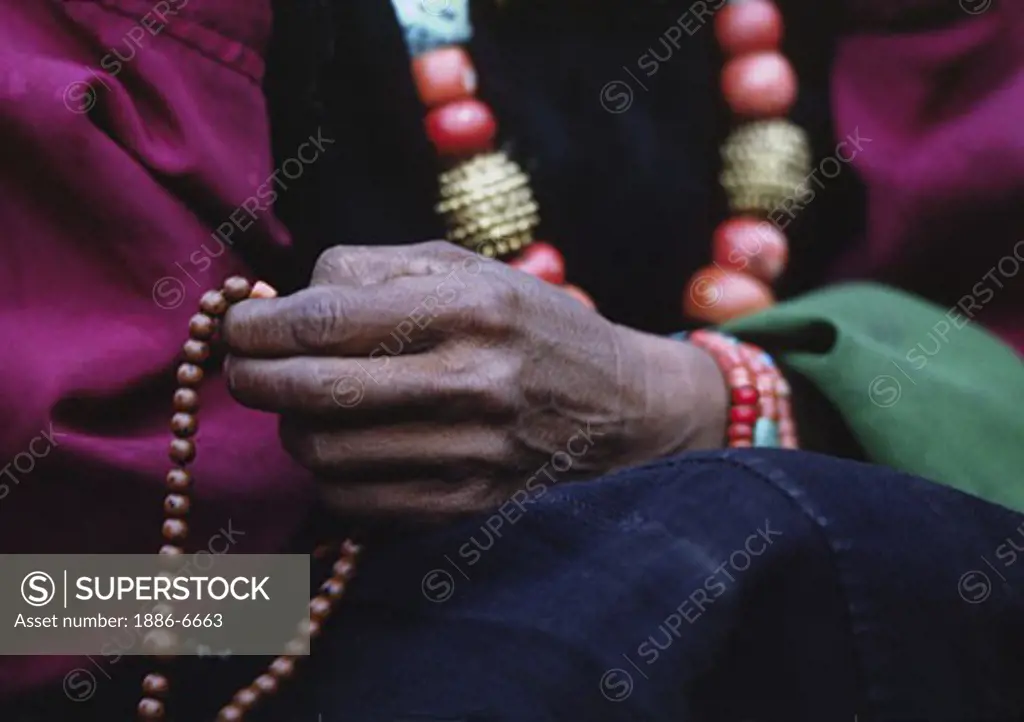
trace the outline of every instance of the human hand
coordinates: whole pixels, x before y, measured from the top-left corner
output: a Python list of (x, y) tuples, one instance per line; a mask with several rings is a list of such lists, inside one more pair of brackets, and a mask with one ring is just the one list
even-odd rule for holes
[(281, 438), (289, 453), (323, 478), (326, 499), (342, 512), (434, 516), (477, 511), (499, 505), (534, 477), (548, 486), (689, 449), (723, 446), (727, 398), (724, 381), (713, 360), (698, 347), (617, 326), (550, 284), (447, 243), (433, 242), (401, 247), (334, 247), (319, 257), (309, 288), (287, 297), (245, 301), (234, 306), (224, 320), (223, 334), (230, 350), (225, 372), (233, 396), (249, 407), (282, 414)]

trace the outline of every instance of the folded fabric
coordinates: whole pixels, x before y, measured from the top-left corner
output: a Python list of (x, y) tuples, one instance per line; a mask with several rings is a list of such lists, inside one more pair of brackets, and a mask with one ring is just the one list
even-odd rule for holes
[(876, 284), (839, 285), (782, 303), (769, 310), (726, 325), (725, 330), (768, 349), (790, 371), (805, 377), (835, 408), (869, 460), (928, 478), (1016, 510), (1024, 510), (1024, 364), (1014, 351), (979, 326), (960, 308), (944, 309), (902, 292)]
[[(296, 677), (250, 715), (253, 722), (889, 722), (1019, 721), (1024, 710), (1024, 623), (1024, 563), (1014, 550), (1024, 548), (1024, 515), (896, 470), (806, 452), (752, 449), (686, 454), (583, 483), (553, 483), (527, 501), (443, 527), (387, 534), (369, 543), (359, 574)], [(226, 660), (183, 659), (173, 674), (175, 719), (208, 720), (267, 661), (235, 656)], [(56, 689), (36, 700), (31, 717), (0, 705), (0, 719), (22, 722), (46, 719), (130, 719), (139, 692), (134, 660), (125, 660), (92, 700), (72, 703)]]

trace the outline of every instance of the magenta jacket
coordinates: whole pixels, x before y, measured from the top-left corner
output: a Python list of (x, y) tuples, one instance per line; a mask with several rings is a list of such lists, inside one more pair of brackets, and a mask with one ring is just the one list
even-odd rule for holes
[[(25, 0), (0, 4), (0, 335), (5, 341), (0, 379), (0, 552), (138, 552), (158, 549), (173, 369), (190, 315), (203, 291), (243, 268), (212, 232), (227, 222), (251, 227), (246, 242), (286, 246), (290, 237), (268, 210), (271, 197), (256, 192), (273, 171), (261, 81), (264, 49), (271, 26), (269, 0)], [(936, 277), (937, 297), (963, 296), (1021, 240), (1024, 187), (1024, 142), (1020, 130), (1024, 94), (1024, 4), (1006, 1), (939, 31), (888, 37), (863, 33), (843, 40), (837, 64), (834, 104), (840, 136), (861, 132), (874, 146), (855, 161), (869, 188), (869, 234), (861, 249), (841, 266), (844, 273), (896, 283), (942, 256), (977, 257), (956, 246), (968, 227), (993, 258), (984, 268), (955, 263), (959, 280)], [(310, 477), (284, 454), (276, 438), (276, 418), (235, 405), (219, 383), (204, 390), (196, 507), (190, 543), (229, 539), (232, 552), (280, 550), (312, 501)], [(978, 297), (997, 331), (1024, 349), (1024, 273), (989, 297)], [(0, 658), (0, 696), (60, 678), (76, 660)]]

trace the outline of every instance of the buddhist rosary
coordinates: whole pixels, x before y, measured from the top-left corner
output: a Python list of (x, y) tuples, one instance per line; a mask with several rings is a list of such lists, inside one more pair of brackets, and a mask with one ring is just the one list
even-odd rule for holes
[[(197, 388), (205, 375), (201, 365), (209, 359), (220, 321), (232, 304), (261, 294), (245, 278), (233, 277), (225, 281), (221, 290), (209, 291), (200, 299), (199, 312), (189, 320), (189, 335), (182, 349), (183, 361), (177, 369), (178, 389), (174, 392), (171, 425), (173, 437), (168, 451), (174, 466), (166, 476), (167, 495), (163, 506), (165, 518), (161, 528), (165, 543), (159, 550), (160, 555), (175, 557), (182, 556), (189, 529), (185, 519), (191, 508), (192, 477), (186, 467), (194, 461), (196, 454), (197, 415), (199, 408)], [(337, 552), (331, 575), (320, 587), (320, 593), (309, 602), (309, 618), (298, 622), (296, 636), (287, 646), (285, 655), (275, 658), (263, 674), (256, 677), (250, 685), (237, 691), (229, 704), (221, 709), (217, 718), (217, 722), (238, 722), (260, 701), (276, 692), (280, 684), (294, 674), (296, 661), (307, 653), (310, 640), (318, 636), (325, 620), (329, 617), (353, 575), (360, 547), (348, 538), (342, 544), (322, 544), (313, 553), (318, 559)], [(142, 683), (143, 697), (137, 707), (138, 719), (143, 721), (162, 720), (165, 716), (170, 684), (166, 675), (156, 672), (146, 675)], [(145, 643), (158, 659), (172, 656), (177, 644), (173, 631), (161, 629), (146, 634)], [(170, 605), (162, 604), (154, 607), (154, 613), (168, 614), (172, 612)]]
[[(733, 112), (748, 121), (733, 132), (723, 149), (723, 183), (736, 216), (722, 223), (714, 234), (713, 266), (698, 271), (685, 293), (683, 308), (693, 318), (717, 323), (773, 304), (768, 284), (781, 275), (788, 254), (784, 234), (760, 220), (787, 198), (806, 175), (810, 152), (802, 130), (779, 118), (787, 113), (797, 96), (794, 70), (778, 51), (783, 29), (779, 11), (769, 0), (746, 0), (723, 7), (715, 17), (715, 35), (729, 59), (722, 71), (723, 94)], [(589, 307), (595, 306), (585, 291), (566, 283), (563, 258), (554, 246), (533, 239), (541, 218), (526, 175), (507, 154), (493, 149), (498, 127), (491, 108), (475, 97), (478, 76), (463, 45), (472, 37), (467, 0), (392, 0), (409, 48), (417, 92), (426, 109), (426, 133), (447, 166), (440, 176), (439, 212), (447, 221), (449, 239), (487, 257), (505, 259), (514, 267), (556, 285)], [(190, 319), (173, 399), (170, 457), (174, 465), (166, 477), (161, 555), (175, 557), (185, 553), (193, 479), (187, 467), (195, 460), (199, 385), (221, 320), (231, 305), (262, 293), (244, 278), (232, 277), (200, 299), (199, 312)], [(699, 330), (686, 338), (714, 356), (730, 389), (728, 446), (798, 448), (787, 383), (768, 353), (719, 333)], [(295, 638), (250, 685), (239, 690), (217, 716), (217, 722), (241, 722), (247, 712), (279, 690), (335, 608), (353, 575), (360, 546), (350, 539), (317, 547), (314, 557), (337, 554), (332, 573), (309, 603), (309, 618), (298, 623)], [(156, 671), (144, 677), (137, 713), (141, 722), (164, 719), (171, 685), (166, 675)], [(159, 661), (171, 658), (178, 644), (171, 630), (155, 630), (146, 636), (147, 647)], [(170, 614), (170, 605), (158, 605), (154, 613)]]

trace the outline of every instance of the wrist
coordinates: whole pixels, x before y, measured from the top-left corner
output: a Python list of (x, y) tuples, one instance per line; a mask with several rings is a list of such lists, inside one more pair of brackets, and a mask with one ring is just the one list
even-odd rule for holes
[(700, 347), (688, 342), (671, 339), (668, 340), (683, 344), (691, 355), (696, 383), (695, 399), (701, 412), (699, 417), (702, 421), (690, 449), (717, 449), (726, 446), (726, 433), (729, 421), (729, 411), (730, 403), (729, 388), (715, 359), (709, 352)]
[(729, 394), (726, 382), (713, 356), (706, 351), (691, 343), (645, 333), (622, 327), (639, 350), (639, 367), (643, 372), (644, 406), (647, 427), (645, 431), (653, 449), (652, 458), (666, 456), (688, 450), (724, 448), (729, 409)]

